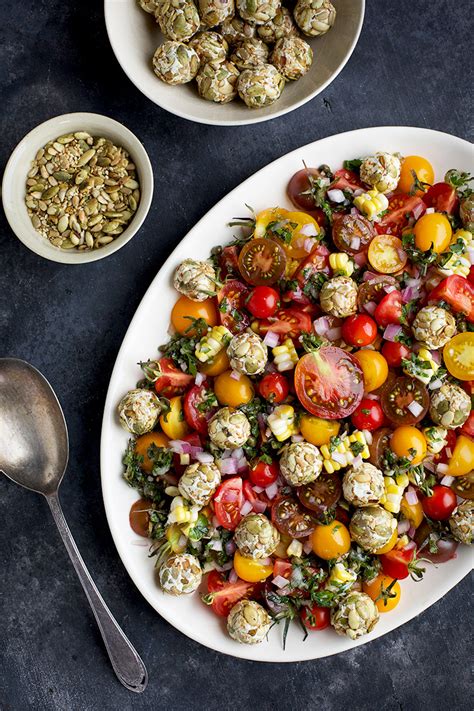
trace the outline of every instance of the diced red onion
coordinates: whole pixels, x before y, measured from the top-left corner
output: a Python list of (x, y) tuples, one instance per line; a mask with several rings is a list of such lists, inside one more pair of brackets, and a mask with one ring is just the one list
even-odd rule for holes
[(432, 351), (431, 352), (431, 356), (435, 363), (439, 365), (441, 364), (441, 355), (439, 351), (440, 350), (434, 350)]
[(242, 516), (245, 516), (253, 511), (253, 507), (249, 500), (245, 500), (241, 507), (240, 512)]
[(221, 540), (219, 539), (215, 539), (217, 540), (211, 540), (208, 545), (210, 549), (219, 552), (223, 550), (223, 545)]
[(279, 335), (276, 333), (271, 331), (267, 331), (263, 340), (263, 343), (268, 346), (268, 347), (273, 348), (277, 346), (279, 342)]
[(252, 488), (255, 493), (258, 494), (262, 493), (264, 491), (264, 487), (257, 486), (253, 486)]
[(371, 445), (373, 440), (372, 432), (371, 432), (368, 430), (362, 430), (362, 432), (365, 438), (367, 445)]
[(224, 572), (229, 571), (233, 568), (233, 561), (231, 560), (221, 566), (214, 564), (216, 570), (220, 572)]
[(256, 513), (262, 513), (266, 510), (267, 506), (267, 505), (264, 501), (260, 501), (260, 500), (256, 498), (252, 503), (251, 506)]
[(354, 458), (351, 463), (352, 467), (358, 468), (357, 467), (361, 466), (361, 465), (363, 461), (361, 456), (360, 454), (355, 457)]
[(406, 491), (404, 495), (404, 497), (409, 505), (415, 505), (417, 504), (419, 500), (416, 491), (413, 487), (409, 486)]
[(409, 287), (413, 287), (413, 288), (417, 289), (421, 287), (422, 283), (421, 279), (417, 277), (411, 277), (407, 279), (406, 280), (406, 286)]
[(364, 308), (371, 316), (375, 313), (377, 306), (377, 305), (374, 301), (370, 301), (364, 304)]
[(307, 554), (311, 553), (312, 551), (312, 543), (310, 538), (303, 543), (303, 551)]
[(358, 251), (360, 247), (360, 243), (361, 241), (359, 237), (352, 237), (350, 243), (350, 248), (356, 251)]
[(293, 568), (290, 578), (292, 586), (296, 588), (297, 588), (301, 587), (304, 581), (304, 576), (302, 570), (298, 565), (297, 567)]
[(410, 521), (405, 519), (398, 522), (398, 533), (399, 535), (403, 535), (409, 531), (410, 527)]
[(310, 223), (304, 224), (299, 231), (299, 234), (303, 235), (306, 237), (318, 236), (318, 232), (316, 226), (311, 221)]
[(332, 453), (332, 456), (333, 460), (342, 465), (346, 465), (346, 458), (345, 454), (336, 451)]
[(337, 203), (341, 203), (345, 201), (345, 196), (342, 190), (338, 189), (332, 189), (327, 191), (327, 197), (333, 202)]
[(423, 411), (423, 407), (417, 402), (416, 401), (412, 401), (407, 407), (410, 412), (416, 417)]
[(296, 434), (291, 436), (291, 440), (293, 443), (300, 442), (304, 441), (304, 437), (301, 435)]
[(230, 556), (231, 555), (236, 551), (236, 545), (233, 539), (232, 539), (228, 541), (227, 541), (224, 546), (226, 554)]
[(200, 452), (196, 453), (195, 458), (198, 462), (205, 464), (209, 464), (214, 462), (214, 458), (211, 453), (206, 452), (202, 451), (204, 452)]
[(275, 482), (265, 488), (265, 492), (269, 499), (271, 500), (275, 498), (278, 493), (279, 488), (276, 482)]
[(408, 531), (408, 536), (411, 538), (413, 538), (416, 532), (416, 531), (415, 527), (411, 525)]
[(204, 374), (198, 371), (196, 374), (195, 379), (195, 384), (198, 386), (203, 385), (201, 384), (205, 381), (206, 377)]
[(320, 317), (313, 322), (313, 326), (316, 333), (321, 336), (326, 334), (330, 327), (329, 321), (327, 317), (323, 316), (324, 317)]
[(236, 583), (238, 580), (238, 576), (234, 568), (233, 567), (229, 574), (229, 578), (228, 579), (230, 583)]
[(379, 395), (376, 394), (372, 392), (368, 393), (367, 393), (363, 396), (369, 399), (378, 401), (380, 399)]
[(309, 238), (306, 238), (303, 245), (303, 249), (308, 253), (311, 253), (312, 249), (313, 249), (315, 242), (314, 240), (308, 237)]
[[(428, 207), (426, 210), (426, 214), (433, 214), (435, 212), (435, 208), (433, 207)], [(413, 214), (415, 215), (415, 210), (413, 210)]]
[(191, 445), (189, 454), (193, 459), (197, 459), (197, 455), (201, 453), (203, 451), (202, 447), (198, 446), (195, 446)]
[(352, 255), (352, 259), (353, 259), (357, 266), (361, 267), (365, 265), (367, 262), (367, 253), (362, 251)]
[(467, 246), (467, 253), (468, 259), (471, 265), (473, 265), (474, 263), (474, 247)]
[(398, 250), (397, 248), (397, 253), (401, 261), (406, 261), (407, 259), (407, 255), (404, 249), (399, 248)]
[(171, 451), (177, 454), (191, 454), (191, 446), (188, 442), (181, 440), (171, 440), (168, 442), (168, 446)]
[(244, 457), (239, 460), (237, 460), (237, 473), (242, 474), (242, 473), (247, 471), (248, 469), (248, 464), (247, 459)]
[(437, 379), (429, 383), (428, 388), (431, 390), (439, 389), (442, 385), (442, 381), (439, 379)]
[(280, 575), (277, 576), (275, 576), (272, 580), (272, 584), (276, 586), (279, 589), (286, 587), (288, 584), (288, 579)]
[(391, 342), (395, 342), (397, 338), (402, 332), (402, 326), (395, 324), (390, 324), (386, 326), (383, 335), (384, 339)]
[(397, 290), (397, 287), (391, 284), (387, 285), (385, 285), (383, 286), (383, 290), (388, 294), (392, 292)]
[(327, 338), (331, 341), (335, 341), (341, 338), (342, 334), (342, 328), (340, 327), (333, 327), (335, 328), (330, 328), (326, 333)]
[(239, 381), (241, 376), (240, 377), (240, 373), (234, 370), (232, 370), (230, 376), (233, 379), (237, 381)]
[(414, 288), (410, 286), (409, 286), (404, 289), (401, 292), (402, 299), (403, 303), (407, 303), (412, 300), (419, 297), (419, 292)]
[(446, 447), (445, 452), (448, 459), (450, 459), (452, 456), (452, 451), (450, 447)]
[[(353, 191), (354, 198), (364, 193), (364, 189), (362, 188), (358, 188)], [(355, 209), (357, 208), (352, 208)]]
[(226, 459), (232, 456), (233, 449), (224, 449), (221, 456), (221, 459)]
[(268, 566), (273, 564), (273, 562), (271, 557), (267, 557), (265, 558), (259, 559), (259, 562), (263, 565), (264, 565)]
[(363, 282), (370, 281), (371, 281), (380, 276), (368, 270), (364, 273), (362, 280)]
[(434, 473), (436, 469), (436, 464), (435, 466), (434, 461), (428, 458), (424, 460), (424, 468), (433, 473)]
[[(419, 220), (418, 219), (424, 212), (424, 204), (420, 201), (414, 208), (412, 213), (415, 220)], [(431, 210), (434, 212), (434, 209)], [(428, 210), (425, 211), (428, 212)]]
[(355, 215), (360, 214), (359, 210), (357, 208), (353, 207), (352, 207), (350, 211), (351, 216), (352, 215)]
[(243, 457), (245, 456), (245, 454), (243, 448), (239, 447), (239, 448), (234, 449), (231, 454), (232, 458), (239, 460)]
[(438, 463), (436, 467), (436, 473), (446, 475), (449, 469), (449, 468), (448, 464), (444, 463)]
[(447, 475), (442, 478), (440, 482), (441, 486), (442, 485), (450, 487), (453, 482), (455, 477)]
[(218, 528), (220, 525), (220, 523), (216, 516), (214, 515), (212, 518), (212, 524), (214, 528)]
[(219, 463), (219, 468), (222, 474), (226, 475), (237, 474), (237, 460), (230, 457), (226, 459), (221, 459)]
[(404, 546), (403, 550), (407, 551), (412, 550), (417, 547), (415, 541), (412, 540)]

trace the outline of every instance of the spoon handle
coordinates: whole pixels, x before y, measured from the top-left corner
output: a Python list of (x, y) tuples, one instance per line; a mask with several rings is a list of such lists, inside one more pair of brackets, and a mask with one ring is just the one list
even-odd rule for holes
[(66, 521), (56, 492), (46, 497), (58, 529), (90, 604), (98, 625), (113, 668), (121, 683), (128, 689), (137, 693), (143, 692), (147, 686), (148, 677), (145, 665), (109, 610), (93, 581), (77, 547)]

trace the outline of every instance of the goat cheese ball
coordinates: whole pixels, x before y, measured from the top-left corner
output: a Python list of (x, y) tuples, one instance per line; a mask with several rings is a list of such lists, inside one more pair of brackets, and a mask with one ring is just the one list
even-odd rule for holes
[(236, 0), (236, 5), (239, 15), (245, 20), (256, 25), (261, 25), (273, 19), (281, 7), (281, 0)]
[(376, 467), (369, 463), (365, 462), (357, 467), (350, 467), (344, 474), (342, 483), (344, 498), (355, 507), (361, 507), (379, 503), (383, 496), (385, 491), (383, 473)]
[(202, 571), (199, 561), (196, 556), (186, 553), (171, 555), (159, 568), (159, 580), (162, 590), (167, 593), (175, 596), (192, 593), (199, 587), (202, 579)]
[(230, 636), (237, 642), (247, 644), (256, 644), (262, 642), (267, 635), (272, 623), (272, 619), (264, 608), (258, 603), (252, 600), (240, 600), (231, 610), (227, 619), (227, 629)]
[(412, 328), (415, 339), (430, 349), (437, 350), (447, 344), (450, 339), (456, 334), (456, 322), (452, 314), (444, 308), (436, 306), (430, 305), (420, 309), (413, 322)]
[(267, 517), (262, 514), (253, 513), (244, 517), (240, 522), (235, 530), (234, 539), (235, 543), (241, 554), (245, 557), (256, 560), (266, 558), (274, 553), (280, 540), (280, 534)]
[(331, 623), (338, 634), (347, 636), (351, 639), (354, 640), (370, 632), (375, 626), (379, 620), (379, 612), (374, 602), (366, 593), (356, 591), (352, 591), (342, 599), (338, 606), (331, 610)]
[(197, 54), (201, 63), (205, 64), (208, 62), (225, 60), (228, 52), (228, 42), (219, 33), (212, 31), (203, 31), (194, 36), (190, 41), (188, 46), (192, 48)]
[(433, 391), (431, 398), (429, 412), (433, 422), (448, 429), (455, 429), (462, 426), (469, 416), (471, 411), (471, 403), (469, 395), (459, 386), (455, 384), (447, 382), (438, 389)]
[(385, 545), (390, 539), (397, 525), (397, 519), (390, 513), (381, 507), (375, 505), (371, 505), (362, 508), (358, 508), (353, 515), (350, 524), (350, 531), (352, 539), (364, 549), (370, 553), (374, 553)]
[(122, 427), (132, 434), (141, 435), (151, 431), (156, 424), (161, 413), (162, 408), (159, 400), (155, 393), (150, 390), (137, 388), (129, 391), (122, 399), (118, 406), (118, 414)]
[(279, 98), (283, 90), (285, 83), (285, 79), (272, 64), (263, 64), (253, 69), (244, 70), (241, 74), (237, 86), (239, 95), (249, 108), (259, 108), (270, 105)]
[(155, 14), (157, 8), (161, 2), (161, 0), (138, 0), (138, 3), (141, 8), (142, 9), (146, 12), (150, 14)]
[(200, 261), (192, 259), (185, 259), (178, 267), (175, 272), (173, 282), (176, 290), (193, 301), (201, 302), (215, 295), (216, 291), (216, 274), (212, 264), (208, 261)]
[(211, 498), (221, 481), (221, 476), (218, 467), (213, 463), (206, 464), (197, 462), (187, 466), (178, 483), (178, 488), (181, 495), (195, 505), (204, 506), (209, 503)]
[(293, 486), (300, 486), (315, 481), (322, 471), (323, 461), (318, 448), (314, 445), (308, 442), (294, 442), (284, 447), (281, 454), (280, 461), (280, 465), (281, 473), (289, 484)]
[(244, 332), (233, 337), (227, 349), (227, 353), (230, 363), (232, 369), (240, 373), (248, 375), (257, 375), (264, 371), (268, 358), (267, 346), (264, 344), (262, 339), (255, 333)]
[(371, 186), (384, 194), (395, 190), (398, 184), (400, 178), (401, 162), (398, 156), (385, 152), (381, 152), (365, 158), (360, 167), (360, 177), (363, 182)]
[(242, 41), (234, 50), (230, 58), (233, 63), (237, 66), (239, 70), (250, 69), (258, 66), (267, 62), (269, 53), (267, 45), (262, 40), (255, 38)]
[(309, 44), (301, 38), (297, 37), (285, 37), (277, 41), (271, 56), (271, 62), (287, 80), (297, 80), (306, 74), (312, 65), (313, 57), (313, 52)]
[(192, 47), (188, 46), (181, 42), (169, 40), (165, 42), (157, 48), (153, 57), (153, 70), (157, 77), (167, 84), (174, 85), (179, 85), (187, 83), (195, 77), (199, 68), (200, 61), (198, 55)]
[(230, 46), (235, 46), (241, 42), (256, 37), (256, 26), (246, 22), (238, 17), (236, 16), (232, 18), (229, 18), (223, 22), (220, 28), (220, 32)]
[(223, 449), (236, 449), (243, 446), (249, 437), (251, 431), (250, 424), (245, 414), (238, 410), (233, 410), (227, 406), (219, 410), (211, 419), (208, 425), (208, 432), (211, 442), (217, 447)]
[(334, 24), (336, 17), (336, 10), (329, 0), (298, 0), (294, 9), (294, 18), (301, 31), (308, 36), (315, 37), (326, 33)]
[(235, 65), (230, 61), (215, 61), (209, 62), (202, 67), (196, 78), (198, 86), (199, 95), (206, 100), (222, 104), (227, 103), (235, 99), (237, 95), (237, 91), (236, 87), (239, 76), (239, 71)]
[(357, 313), (357, 299), (358, 289), (356, 284), (350, 277), (344, 276), (337, 276), (330, 279), (323, 284), (320, 293), (320, 306), (324, 312), (336, 317), (343, 318)]
[(274, 43), (278, 40), (284, 37), (297, 36), (298, 34), (296, 27), (294, 23), (292, 14), (289, 9), (285, 7), (281, 7), (273, 18), (264, 24), (257, 27), (257, 34), (262, 40), (268, 44)]
[(192, 0), (161, 0), (156, 9), (155, 13), (155, 17), (163, 34), (169, 39), (179, 41), (185, 41), (189, 39), (199, 30), (200, 24), (200, 17), (196, 6)]
[(234, 0), (198, 0), (199, 8), (199, 13), (203, 24), (209, 27), (214, 27), (229, 18), (233, 17), (235, 13), (235, 9)]
[(474, 502), (470, 500), (465, 500), (456, 507), (449, 520), (449, 524), (453, 537), (458, 541), (466, 545), (472, 545), (474, 541)]

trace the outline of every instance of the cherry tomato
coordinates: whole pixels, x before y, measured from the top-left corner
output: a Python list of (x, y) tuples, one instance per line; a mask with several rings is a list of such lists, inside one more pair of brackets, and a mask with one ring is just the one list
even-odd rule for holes
[(403, 516), (408, 520), (413, 528), (417, 529), (420, 525), (424, 519), (423, 509), (420, 501), (419, 500), (415, 503), (410, 504), (407, 500), (403, 495), (400, 507), (400, 511)]
[(311, 252), (300, 264), (293, 276), (302, 291), (311, 278), (321, 272), (328, 274), (330, 273), (329, 258), (330, 250), (324, 245), (317, 245)]
[(336, 474), (323, 471), (315, 481), (305, 485), (296, 488), (296, 493), (301, 503), (305, 508), (314, 512), (318, 518), (323, 516), (337, 504), (342, 494), (341, 478)]
[(242, 248), (239, 257), (239, 268), (244, 280), (255, 286), (260, 285), (271, 285), (278, 281), (285, 271), (286, 265), (286, 257), (283, 248), (274, 240), (262, 238), (253, 238), (246, 243)]
[(473, 264), (470, 268), (470, 270), (469, 274), (467, 278), (470, 284), (474, 285), (474, 266)]
[(303, 413), (300, 418), (300, 431), (305, 440), (317, 446), (321, 446), (325, 444), (329, 444), (331, 437), (335, 436), (339, 433), (340, 427), (340, 423), (336, 420), (323, 419), (310, 414)]
[(275, 225), (279, 225), (286, 220), (289, 211), (283, 208), (276, 207), (266, 209), (260, 212), (256, 216), (254, 234), (254, 238), (275, 237), (278, 239), (278, 235), (275, 235), (271, 228)]
[(318, 178), (321, 174), (317, 168), (304, 168), (295, 173), (290, 180), (287, 187), (287, 193), (290, 200), (297, 208), (309, 211), (314, 210), (315, 206), (315, 202), (311, 192), (311, 177)]
[(359, 287), (357, 300), (359, 309), (362, 311), (368, 303), (373, 303), (378, 304), (385, 297), (386, 293), (385, 287), (394, 286), (398, 288), (398, 283), (394, 277), (388, 275), (384, 276), (375, 276), (369, 281), (363, 282)]
[(210, 361), (204, 364), (199, 363), (198, 367), (201, 372), (206, 375), (214, 377), (221, 374), (230, 368), (230, 362), (225, 348), (218, 352), (216, 356)]
[(274, 561), (273, 570), (273, 576), (275, 577), (280, 576), (289, 579), (291, 576), (293, 568), (292, 564), (287, 560), (283, 560), (279, 559)]
[(190, 431), (184, 415), (183, 406), (183, 399), (180, 395), (169, 399), (169, 411), (160, 416), (160, 424), (163, 431), (172, 440), (181, 439)]
[(415, 556), (415, 548), (405, 549), (397, 549), (395, 548), (387, 553), (380, 556), (380, 560), (383, 572), (392, 578), (401, 579), (406, 579), (409, 575), (409, 571), (408, 566), (413, 560)]
[(334, 179), (331, 185), (331, 189), (337, 189), (344, 190), (348, 189), (353, 191), (358, 189), (364, 187), (362, 182), (359, 176), (354, 172), (350, 170), (344, 169), (340, 169), (335, 171), (334, 175)]
[(267, 286), (258, 286), (252, 289), (246, 301), (246, 307), (255, 318), (267, 318), (274, 315), (279, 305), (279, 293), (271, 287)]
[(283, 402), (287, 397), (289, 393), (289, 386), (288, 381), (284, 375), (280, 373), (269, 373), (264, 376), (258, 385), (259, 394), (266, 400), (271, 403), (275, 403), (277, 404)]
[(409, 348), (400, 342), (385, 341), (383, 345), (381, 351), (382, 354), (386, 360), (389, 367), (394, 368), (400, 367), (403, 359), (409, 358), (411, 352)]
[(326, 346), (302, 356), (296, 366), (294, 378), (297, 395), (299, 400), (305, 409), (312, 414), (327, 419), (338, 419), (349, 416), (356, 409), (362, 398), (364, 385), (363, 380), (363, 373), (357, 360), (350, 354), (337, 347), (331, 346)]
[(407, 225), (414, 212), (418, 217), (426, 211), (426, 206), (421, 197), (413, 196), (409, 196), (402, 193), (395, 193), (389, 200), (388, 211), (376, 225), (375, 228), (379, 234), (391, 234), (400, 236), (403, 230)]
[(354, 356), (362, 369), (365, 393), (371, 392), (377, 389), (383, 385), (387, 379), (388, 373), (388, 365), (383, 355), (376, 351), (368, 349), (364, 349), (356, 352)]
[(220, 526), (229, 530), (235, 530), (242, 517), (240, 510), (243, 503), (242, 477), (231, 477), (222, 482), (219, 486), (213, 498), (214, 510)]
[(145, 499), (139, 499), (131, 507), (129, 515), (129, 522), (132, 529), (137, 535), (148, 538), (149, 534), (149, 511), (153, 509), (153, 503)]
[(356, 314), (345, 319), (342, 326), (342, 335), (343, 339), (348, 345), (359, 346), (366, 346), (373, 343), (377, 335), (377, 326), (375, 322), (371, 317), (364, 314)]
[(165, 448), (168, 446), (169, 438), (162, 432), (157, 431), (147, 433), (137, 438), (135, 442), (135, 453), (143, 458), (140, 464), (140, 468), (147, 473), (151, 474), (154, 464), (148, 455), (149, 448), (153, 445), (160, 448)]
[(381, 427), (384, 423), (385, 419), (382, 409), (378, 401), (367, 398), (363, 398), (358, 406), (351, 416), (351, 421), (356, 429), (374, 431)]
[(446, 520), (449, 518), (456, 507), (457, 503), (457, 499), (455, 494), (451, 488), (438, 484), (433, 487), (432, 495), (423, 497), (422, 502), (423, 511), (427, 517), (433, 520)]
[(413, 229), (415, 237), (415, 246), (422, 251), (427, 251), (431, 250), (438, 254), (444, 252), (448, 247), (451, 241), (452, 235), (452, 230), (450, 222), (445, 215), (436, 212), (423, 215), (416, 223)]
[(448, 462), (448, 475), (457, 477), (467, 475), (470, 471), (474, 470), (474, 441), (470, 438), (461, 433), (456, 441), (452, 455), (452, 456)]
[(368, 259), (372, 267), (379, 272), (386, 274), (391, 274), (403, 269), (407, 261), (407, 255), (403, 248), (402, 241), (396, 236), (389, 234), (379, 234), (371, 241), (368, 251)]
[(390, 445), (391, 450), (399, 457), (408, 458), (413, 466), (420, 464), (425, 458), (427, 450), (427, 446), (426, 439), (423, 433), (415, 427), (408, 425), (401, 425), (395, 429), (391, 436)]
[(279, 467), (277, 462), (273, 461), (269, 464), (258, 459), (250, 468), (249, 475), (250, 480), (254, 486), (265, 488), (275, 482), (279, 475)]
[(468, 418), (459, 430), (459, 434), (460, 433), (469, 437), (474, 438), (474, 409), (470, 414)]
[(373, 224), (366, 218), (361, 215), (353, 214), (345, 214), (335, 219), (332, 230), (332, 236), (335, 246), (340, 250), (352, 255), (365, 251), (376, 233)]
[(280, 228), (281, 234), (276, 234), (273, 238), (283, 240), (282, 247), (290, 258), (295, 259), (300, 259), (305, 258), (308, 254), (306, 247), (306, 241), (310, 232), (310, 238), (315, 241), (320, 232), (319, 224), (312, 216), (304, 212), (290, 212), (286, 215), (286, 219)]
[(200, 302), (196, 302), (183, 295), (178, 299), (173, 308), (171, 314), (171, 321), (173, 326), (180, 335), (192, 336), (196, 335), (195, 331), (192, 327), (192, 319), (203, 319), (210, 327), (215, 326), (218, 322), (218, 318), (216, 306), (214, 299), (210, 299)]
[[(427, 389), (421, 382), (408, 376), (396, 377), (390, 387), (383, 390), (381, 397), (381, 405), (385, 415), (394, 425), (412, 425), (422, 420), (428, 410), (430, 399)], [(416, 408), (418, 414), (415, 415), (410, 408), (411, 404), (416, 402), (420, 409)]]
[(270, 330), (285, 337), (296, 338), (303, 332), (309, 332), (313, 329), (310, 315), (301, 309), (292, 308), (279, 309), (271, 319), (260, 323), (260, 332), (265, 333)]
[(226, 283), (218, 292), (217, 296), (220, 324), (228, 328), (233, 333), (238, 333), (246, 329), (249, 324), (250, 320), (244, 309), (246, 300), (248, 293), (248, 288), (241, 281), (234, 279)]
[(318, 524), (315, 529), (312, 535), (312, 544), (313, 552), (320, 558), (324, 560), (330, 560), (346, 554), (350, 550), (351, 540), (350, 535), (346, 526), (338, 520), (335, 520), (326, 525)]
[(218, 409), (217, 405), (208, 405), (210, 397), (214, 394), (205, 383), (199, 385), (195, 385), (187, 391), (184, 397), (184, 414), (186, 421), (190, 427), (195, 430), (200, 434), (206, 437), (208, 430), (208, 422)]
[(386, 451), (389, 447), (389, 443), (392, 431), (389, 427), (382, 427), (372, 434), (372, 442), (369, 446), (370, 457), (369, 458), (369, 462), (375, 466), (383, 469), (383, 461)]
[[(379, 612), (387, 612), (393, 610), (399, 603), (401, 595), (401, 589), (399, 583), (391, 577), (385, 575), (379, 574), (376, 578), (368, 582), (363, 582), (363, 591), (374, 601)], [(389, 591), (385, 596), (384, 593), (389, 587)]]
[(309, 513), (302, 508), (298, 502), (292, 496), (287, 496), (277, 500), (272, 506), (271, 515), (272, 521), (275, 526), (280, 532), (293, 538), (304, 538), (310, 535), (314, 529), (315, 523)]
[(453, 483), (452, 487), (456, 494), (460, 497), (467, 500), (474, 500), (474, 468), (470, 472), (465, 475), (458, 476)]
[(385, 295), (377, 306), (374, 315), (375, 319), (380, 326), (385, 327), (390, 324), (400, 324), (402, 317), (402, 297), (400, 291), (393, 291)]
[(218, 260), (220, 271), (220, 279), (223, 281), (230, 277), (234, 278), (239, 276), (238, 259), (238, 249), (236, 245), (229, 245), (222, 248), (222, 250), (219, 255)]
[(179, 394), (193, 382), (193, 376), (184, 372), (176, 366), (171, 358), (163, 357), (153, 366), (153, 371), (156, 378), (154, 385), (156, 392), (166, 397), (170, 397)]
[[(432, 166), (428, 160), (420, 156), (407, 156), (402, 161), (400, 177), (398, 185), (398, 189), (405, 193), (409, 193), (413, 192), (415, 179), (413, 173), (414, 172), (419, 182), (422, 183), (432, 184), (434, 180), (434, 171)], [(421, 195), (426, 191), (418, 189), (413, 193), (416, 195)]]
[(231, 407), (238, 407), (251, 401), (254, 396), (254, 391), (252, 382), (247, 375), (239, 373), (229, 370), (217, 376), (214, 382), (214, 391), (218, 400), (221, 405), (225, 405)]
[(376, 556), (377, 555), (381, 555), (387, 553), (392, 550), (395, 546), (397, 542), (398, 538), (398, 532), (396, 527), (389, 541), (381, 548), (374, 552)]
[(313, 604), (313, 605), (304, 606), (301, 611), (301, 619), (305, 627), (310, 630), (321, 630), (327, 628), (330, 623), (330, 609), (327, 607), (323, 607)]
[(245, 558), (238, 550), (235, 552), (233, 562), (235, 571), (239, 578), (247, 582), (256, 583), (264, 580), (273, 574), (273, 564), (264, 564), (261, 560), (257, 560), (250, 558)]
[(222, 574), (215, 570), (209, 573), (207, 582), (208, 594), (207, 599), (211, 602), (211, 606), (215, 614), (226, 618), (233, 606), (240, 600), (245, 599), (254, 598), (256, 594), (260, 592), (261, 586), (257, 584), (247, 582), (243, 580), (238, 580), (234, 583), (229, 583)]
[(445, 540), (439, 532), (434, 530), (431, 524), (425, 518), (417, 530), (415, 536), (415, 540), (418, 550), (417, 554), (420, 558), (427, 559), (436, 564), (446, 562), (455, 557), (458, 545), (458, 542), (449, 538)]
[(443, 280), (428, 296), (428, 301), (437, 301), (442, 300), (447, 302), (455, 313), (463, 313), (469, 321), (474, 322), (474, 287), (466, 278), (456, 275), (452, 275)]
[(452, 376), (460, 380), (467, 381), (474, 380), (474, 332), (464, 332), (456, 335), (444, 346), (443, 353), (443, 359), (447, 369)]
[(459, 200), (453, 187), (447, 183), (441, 182), (433, 184), (422, 197), (423, 200), (427, 207), (433, 207), (438, 212), (444, 212), (450, 214), (454, 214), (459, 206)]
[[(173, 467), (174, 473), (178, 480), (181, 475), (182, 475), (185, 469), (188, 464), (181, 464), (181, 455), (177, 453), (173, 453)], [(198, 447), (202, 448), (202, 443), (200, 438), (197, 432), (193, 431), (183, 437), (182, 439), (193, 447)], [(165, 475), (166, 480), (171, 475), (169, 474)], [(176, 484), (178, 482), (173, 482)]]

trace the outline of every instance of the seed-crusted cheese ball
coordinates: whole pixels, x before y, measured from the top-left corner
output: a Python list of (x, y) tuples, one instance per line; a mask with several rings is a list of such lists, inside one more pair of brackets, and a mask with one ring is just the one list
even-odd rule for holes
[(383, 547), (390, 539), (397, 524), (397, 520), (387, 511), (379, 506), (369, 506), (362, 508), (358, 508), (353, 515), (350, 524), (350, 531), (352, 539), (368, 552), (373, 553)]
[(297, 80), (303, 76), (310, 68), (313, 60), (313, 51), (306, 41), (298, 37), (286, 37), (277, 41), (271, 56), (271, 62), (287, 80)]
[(330, 0), (298, 0), (294, 9), (294, 18), (298, 26), (304, 34), (313, 37), (325, 34), (334, 24), (336, 17), (336, 11)]
[(228, 103), (237, 97), (237, 83), (240, 72), (232, 62), (226, 60), (224, 61), (215, 61), (209, 62), (202, 67), (196, 78), (198, 86), (198, 90), (201, 97), (209, 101), (213, 101), (217, 103)]
[(318, 448), (314, 445), (307, 442), (294, 442), (284, 447), (280, 459), (280, 463), (281, 473), (291, 486), (299, 486), (310, 483), (317, 479), (322, 470), (323, 460)]
[(221, 33), (230, 46), (234, 46), (247, 39), (250, 39), (256, 37), (256, 26), (250, 24), (238, 17), (234, 17), (228, 19), (223, 22), (220, 28)]
[(471, 407), (471, 402), (469, 396), (460, 386), (448, 382), (444, 384), (431, 395), (431, 399), (429, 412), (433, 422), (442, 426), (448, 429), (455, 429), (463, 425), (470, 415)]
[(189, 43), (189, 46), (195, 50), (201, 62), (204, 64), (211, 61), (222, 61), (226, 58), (228, 50), (228, 43), (221, 35), (216, 32), (210, 31), (199, 32)]
[(267, 62), (268, 58), (268, 46), (261, 40), (254, 38), (253, 39), (245, 40), (236, 47), (230, 58), (240, 70), (248, 69), (256, 67)]
[(357, 295), (358, 291), (356, 283), (350, 278), (345, 276), (337, 276), (330, 279), (323, 284), (320, 293), (320, 306), (324, 312), (339, 318), (343, 318), (357, 313)]
[(450, 529), (455, 539), (460, 542), (466, 545), (472, 545), (474, 541), (474, 501), (469, 500), (465, 500), (457, 506), (449, 520)]
[(246, 516), (242, 519), (235, 530), (234, 540), (241, 554), (245, 557), (255, 559), (261, 559), (266, 558), (274, 553), (280, 540), (280, 535), (278, 531), (265, 515), (254, 513)]
[(162, 32), (168, 39), (180, 41), (185, 41), (189, 39), (199, 30), (200, 24), (199, 14), (196, 6), (192, 0), (162, 0), (156, 8), (155, 17), (159, 25)]
[(158, 6), (161, 2), (163, 0), (138, 0), (138, 5), (146, 12), (154, 15)]
[(235, 12), (234, 0), (198, 0), (199, 6), (199, 11), (203, 24), (209, 27), (213, 27), (234, 16)]
[(383, 151), (365, 159), (360, 166), (360, 176), (362, 181), (378, 190), (379, 192), (386, 193), (390, 192), (396, 189), (400, 176), (401, 162), (398, 156)]
[(150, 431), (154, 428), (162, 409), (158, 398), (153, 391), (145, 389), (133, 389), (123, 397), (118, 406), (118, 412), (121, 424), (129, 432), (136, 435), (141, 435)]
[(202, 572), (199, 561), (194, 555), (184, 553), (171, 556), (162, 564), (159, 570), (159, 578), (160, 584), (164, 592), (173, 595), (189, 594), (193, 592), (199, 587), (202, 577)]
[(201, 261), (190, 259), (185, 259), (176, 270), (173, 283), (176, 290), (193, 301), (200, 302), (205, 300), (215, 295), (216, 289), (216, 274), (212, 264), (208, 261)]
[(271, 626), (272, 621), (266, 610), (258, 603), (253, 600), (241, 600), (232, 608), (227, 619), (227, 629), (230, 636), (239, 643), (250, 644), (254, 644), (262, 642), (265, 638)]
[(198, 462), (187, 466), (178, 483), (178, 488), (181, 495), (195, 505), (204, 506), (209, 502), (213, 494), (220, 483), (221, 477), (218, 467), (213, 463), (207, 464)]
[(291, 36), (297, 36), (297, 30), (294, 23), (292, 14), (287, 7), (282, 7), (271, 20), (264, 24), (257, 27), (257, 33), (262, 40), (267, 43), (274, 43), (281, 38)]
[(281, 0), (236, 0), (236, 5), (240, 16), (245, 20), (253, 24), (260, 25), (265, 23), (274, 18), (281, 7)]
[(357, 507), (361, 507), (379, 503), (384, 493), (384, 480), (383, 473), (376, 467), (369, 463), (364, 462), (360, 466), (349, 468), (344, 474), (342, 485), (343, 489), (344, 497), (348, 502)]
[(412, 327), (415, 339), (430, 349), (438, 349), (444, 346), (456, 333), (456, 322), (452, 314), (444, 308), (432, 305), (422, 307), (415, 318)]
[(181, 42), (168, 40), (157, 48), (153, 57), (153, 69), (158, 78), (167, 83), (173, 85), (178, 85), (186, 83), (190, 81), (195, 77), (199, 67), (199, 58), (194, 49), (186, 45)]
[(228, 407), (224, 407), (217, 411), (210, 421), (208, 427), (208, 431), (209, 437), (214, 445), (222, 449), (236, 449), (244, 445), (250, 435), (251, 430), (249, 421), (244, 413), (238, 410), (233, 410)]
[(268, 358), (267, 346), (263, 342), (257, 334), (253, 333), (244, 332), (233, 337), (227, 349), (227, 354), (230, 361), (231, 368), (240, 373), (248, 375), (255, 375), (263, 372), (265, 368)]
[(238, 85), (238, 91), (239, 95), (249, 108), (259, 108), (270, 105), (279, 98), (283, 89), (285, 84), (285, 80), (275, 67), (269, 64), (264, 64), (254, 69), (244, 70), (239, 78)]
[(379, 612), (375, 604), (369, 596), (365, 593), (356, 591), (352, 591), (341, 601), (337, 607), (331, 610), (331, 622), (336, 632), (340, 635), (345, 635), (354, 640), (370, 632), (375, 626), (379, 620)]

